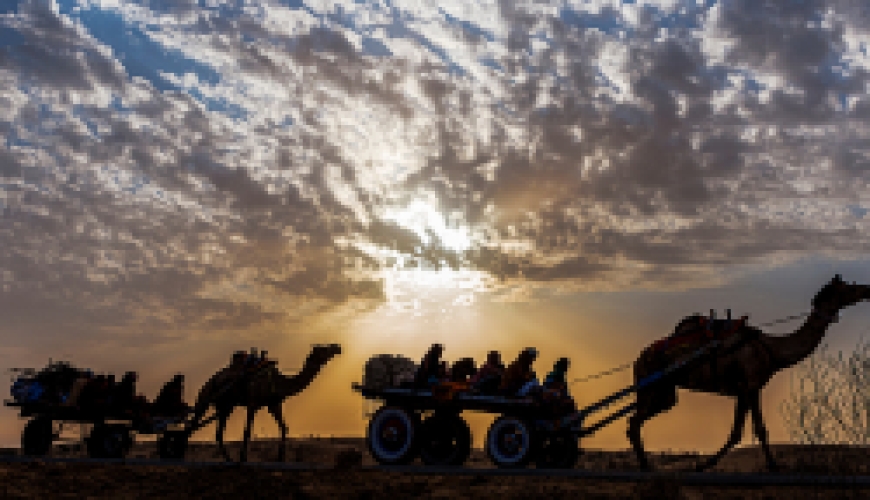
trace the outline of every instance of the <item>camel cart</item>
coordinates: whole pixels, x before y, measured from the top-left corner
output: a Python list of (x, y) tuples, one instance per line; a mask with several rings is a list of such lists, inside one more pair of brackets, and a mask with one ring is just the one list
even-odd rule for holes
[(487, 432), (484, 451), (499, 468), (524, 468), (533, 460), (538, 468), (573, 468), (580, 453), (579, 440), (633, 411), (636, 404), (628, 404), (591, 426), (583, 426), (587, 417), (646, 386), (689, 366), (701, 362), (722, 344), (717, 339), (686, 356), (679, 361), (629, 387), (567, 416), (557, 417), (539, 400), (527, 397), (521, 398), (473, 394), (462, 383), (449, 383), (434, 387), (429, 391), (403, 388), (387, 388), (375, 389), (353, 384), (351, 388), (367, 399), (380, 400), (383, 404), (370, 420), (366, 438), (367, 445), (373, 457), (382, 465), (403, 465), (411, 462), (419, 455), (424, 464), (431, 466), (462, 466), (471, 452), (471, 431), (459, 413), (469, 410), (500, 414)]
[[(30, 418), (22, 433), (22, 453), (27, 456), (43, 456), (48, 453), (54, 441), (69, 441), (59, 437), (64, 427), (80, 426), (88, 454), (92, 458), (124, 458), (134, 443), (135, 433), (149, 435), (160, 435), (161, 453), (162, 458), (164, 436), (169, 433), (183, 421), (187, 414), (174, 417), (150, 417), (134, 412), (116, 410), (105, 404), (95, 404), (78, 407), (63, 406), (51, 393), (54, 387), (40, 387), (35, 369), (12, 369), (22, 373), (13, 386), (13, 400), (4, 400), (5, 406), (18, 408), (22, 418)], [(50, 365), (43, 373), (55, 371), (58, 366), (69, 369), (68, 365), (61, 363)], [(85, 425), (94, 425), (87, 437), (83, 436)]]

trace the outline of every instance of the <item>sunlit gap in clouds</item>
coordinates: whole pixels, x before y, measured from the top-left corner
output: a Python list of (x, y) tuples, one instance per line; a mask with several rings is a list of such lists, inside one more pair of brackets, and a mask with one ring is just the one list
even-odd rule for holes
[(471, 229), (461, 223), (458, 217), (452, 216), (450, 225), (433, 202), (417, 199), (405, 207), (392, 207), (385, 210), (383, 217), (416, 234), (424, 246), (416, 248), (416, 255), (410, 255), (391, 250), (378, 252), (390, 263), (382, 269), (386, 302), (384, 308), (391, 314), (410, 312), (415, 316), (449, 314), (454, 307), (469, 306), (475, 304), (475, 295), (485, 291), (491, 278), (487, 273), (469, 268), (459, 259), (460, 265), (454, 269), (444, 260), (433, 264), (421, 258), (426, 249), (438, 241), (443, 249), (460, 256), (475, 245)]

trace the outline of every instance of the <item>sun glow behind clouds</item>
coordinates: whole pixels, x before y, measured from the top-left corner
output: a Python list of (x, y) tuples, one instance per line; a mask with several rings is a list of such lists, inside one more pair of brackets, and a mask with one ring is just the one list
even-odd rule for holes
[[(389, 251), (388, 255), (394, 259), (394, 264), (382, 270), (388, 309), (392, 312), (410, 312), (417, 316), (433, 313), (446, 313), (455, 306), (468, 306), (475, 303), (475, 294), (487, 290), (491, 278), (487, 273), (462, 267), (453, 270), (446, 262), (426, 266), (418, 256)], [(431, 203), (417, 199), (405, 208), (387, 210), (383, 217), (417, 234), (425, 247), (433, 245), (436, 238), (446, 250), (459, 254), (471, 248), (473, 244), (470, 229), (458, 223), (449, 225), (442, 214)], [(423, 253), (426, 249), (421, 247), (417, 253)]]
[(445, 247), (455, 252), (460, 253), (471, 247), (471, 241), (468, 229), (460, 226), (454, 227), (449, 227), (441, 213), (430, 204), (421, 200), (416, 200), (403, 210), (388, 210), (384, 218), (393, 221), (397, 224), (416, 233), (426, 245), (431, 244), (430, 232), (437, 236)]

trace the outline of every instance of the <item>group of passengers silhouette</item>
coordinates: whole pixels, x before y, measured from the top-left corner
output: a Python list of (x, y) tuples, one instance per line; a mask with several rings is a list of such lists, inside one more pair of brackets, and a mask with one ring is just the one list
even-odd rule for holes
[(527, 348), (521, 351), (517, 359), (505, 369), (499, 351), (490, 351), (485, 364), (478, 369), (472, 358), (462, 358), (453, 364), (452, 369), (448, 367), (447, 362), (440, 359), (445, 348), (440, 344), (433, 344), (422, 360), (412, 381), (403, 382), (400, 386), (404, 388), (423, 389), (447, 382), (467, 384), (467, 388), (472, 394), (485, 395), (498, 395), (506, 397), (530, 397), (546, 404), (560, 414), (576, 411), (576, 405), (568, 393), (566, 375), (569, 365), (569, 358), (560, 358), (541, 385), (531, 367), (539, 354), (535, 348)]
[[(139, 375), (133, 371), (127, 371), (120, 381), (116, 383), (114, 374), (94, 374), (89, 370), (79, 370), (59, 364), (55, 374), (58, 383), (52, 384), (59, 392), (55, 395), (60, 407), (83, 409), (101, 409), (117, 416), (134, 415), (147, 419), (154, 417), (168, 418), (182, 416), (190, 409), (183, 399), (183, 390), (184, 374), (178, 374), (166, 383), (156, 398), (152, 401), (137, 393), (136, 384)], [(267, 359), (265, 350), (258, 356), (254, 348), (250, 355), (243, 351), (237, 351), (233, 356), (230, 370), (250, 374), (264, 367), (275, 364), (274, 360)], [(64, 391), (64, 386), (70, 390)]]

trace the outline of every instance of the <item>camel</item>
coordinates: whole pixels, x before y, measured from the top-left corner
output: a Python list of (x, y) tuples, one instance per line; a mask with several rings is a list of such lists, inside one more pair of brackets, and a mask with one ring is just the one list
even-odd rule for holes
[[(730, 352), (725, 349), (714, 355), (710, 362), (699, 362), (638, 390), (634, 415), (629, 418), (627, 434), (642, 469), (651, 470), (644, 451), (640, 433), (641, 427), (646, 420), (675, 406), (677, 402), (677, 387), (736, 398), (735, 419), (730, 435), (724, 447), (711, 457), (696, 466), (698, 472), (714, 466), (728, 451), (740, 441), (747, 412), (751, 412), (755, 435), (761, 444), (770, 471), (778, 471), (778, 466), (768, 446), (767, 435), (760, 408), (760, 392), (775, 373), (799, 363), (817, 348), (831, 323), (836, 321), (839, 310), (870, 298), (870, 286), (845, 283), (838, 274), (818, 292), (812, 301), (813, 310), (804, 324), (788, 336), (769, 336), (743, 322), (737, 324), (737, 334), (747, 336), (748, 341)], [(664, 366), (672, 364), (676, 359), (655, 359), (657, 355), (648, 346), (634, 364), (634, 377), (635, 383), (658, 371)]]
[[(186, 428), (188, 437), (201, 426), (202, 418), (209, 407), (214, 406), (218, 418), (217, 438), (219, 450), (228, 462), (233, 462), (224, 446), (223, 435), (228, 417), (237, 406), (245, 406), (248, 411), (240, 462), (246, 462), (251, 428), (255, 415), (259, 409), (265, 406), (277, 422), (281, 430), (281, 446), (279, 454), (279, 461), (285, 461), (287, 429), (282, 413), (282, 404), (286, 398), (297, 394), (309, 386), (324, 365), (336, 355), (341, 353), (341, 347), (337, 344), (315, 346), (307, 358), (301, 371), (294, 376), (286, 376), (279, 371), (273, 363), (254, 374), (248, 374), (243, 370), (232, 366), (224, 368), (213, 376), (201, 389), (194, 407), (194, 414)], [(243, 382), (230, 386), (226, 384), (234, 382)]]

